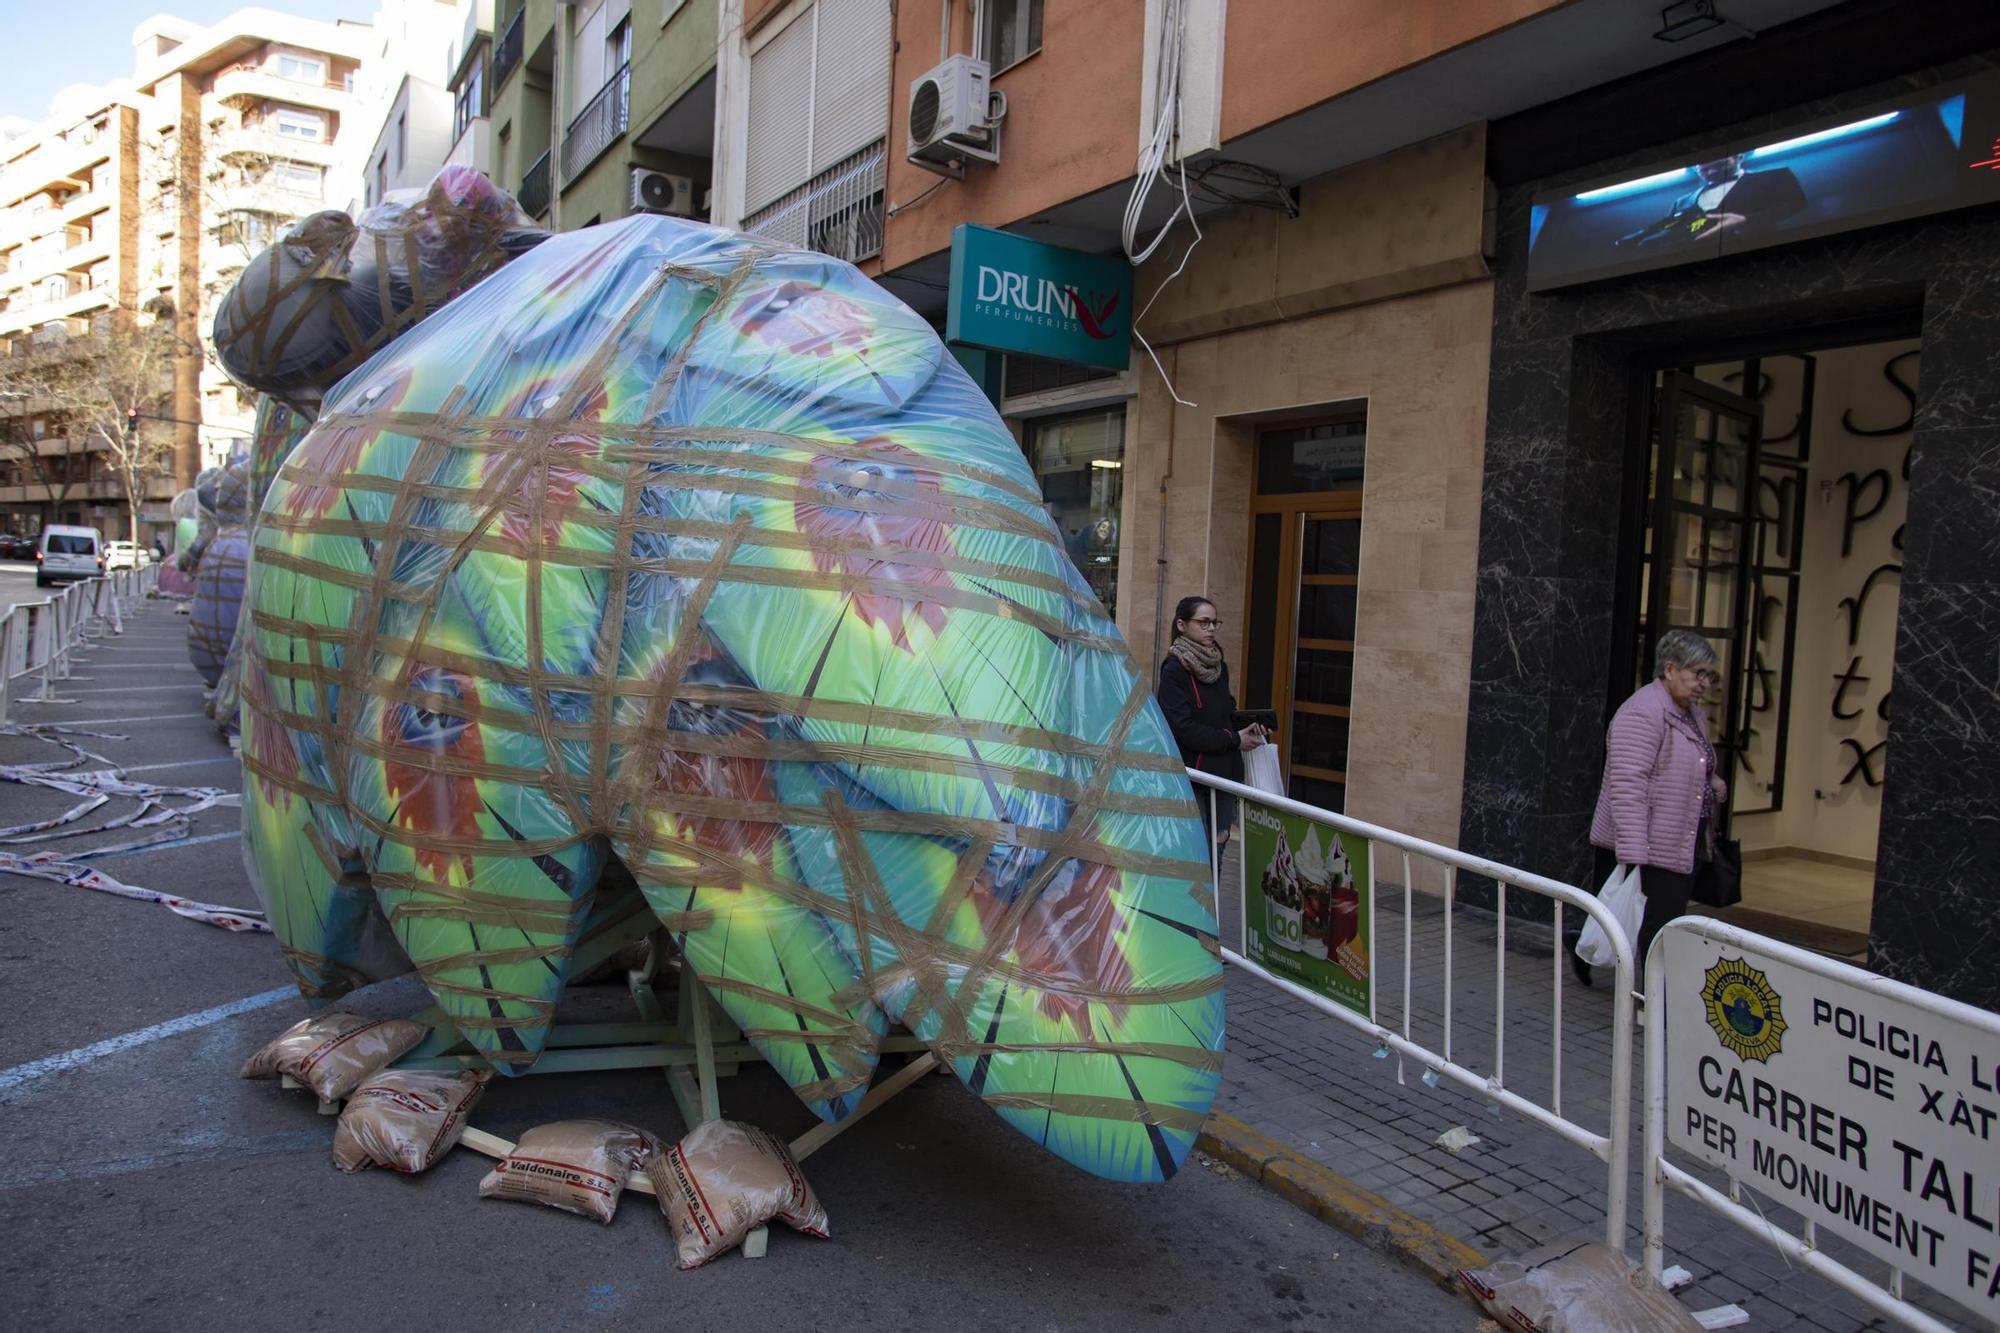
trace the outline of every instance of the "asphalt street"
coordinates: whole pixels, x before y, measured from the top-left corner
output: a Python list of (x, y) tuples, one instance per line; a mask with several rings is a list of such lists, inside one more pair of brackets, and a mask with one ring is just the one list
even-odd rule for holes
[[(476, 1198), (487, 1160), (461, 1148), (424, 1176), (336, 1173), (328, 1156), (333, 1129), (306, 1094), (236, 1077), (247, 1054), (303, 1013), (269, 936), (231, 933), (176, 917), (162, 907), (40, 881), (0, 876), (0, 1236), (0, 1323), (31, 1329), (356, 1329), (418, 1319), (430, 1330), (568, 1330), (622, 1325), (802, 1329), (1473, 1329), (1479, 1321), (1469, 1304), (1237, 1177), (1195, 1162), (1163, 1187), (1123, 1187), (1086, 1176), (1012, 1134), (950, 1078), (929, 1077), (814, 1156), (805, 1169), (832, 1217), (832, 1239), (818, 1241), (775, 1229), (765, 1260), (731, 1257), (682, 1274), (652, 1199), (629, 1193), (610, 1227), (545, 1209)], [(200, 686), (184, 655), (185, 619), (154, 603), (64, 682), (64, 704), (18, 705), (14, 721), (62, 721), (123, 737), (83, 741), (138, 780), (236, 788), (238, 768), (201, 709)], [(472, 1122), (507, 1137), (554, 1119), (607, 1115), (674, 1137), (682, 1126), (658, 1074), (636, 1071), (497, 1080)], [(255, 906), (239, 860), (236, 810), (203, 812), (182, 844), (103, 860), (100, 868), (125, 881), (217, 903)], [(724, 1113), (792, 1136), (810, 1127), (810, 1114), (759, 1064), (724, 1085)], [(75, 797), (11, 784), (0, 786), (0, 824), (18, 825), (68, 809)], [(348, 1007), (388, 1015), (420, 1008), (422, 989), (408, 978), (368, 988)], [(615, 986), (572, 990), (563, 1016), (618, 1017), (625, 998)], [(0, 737), (0, 764), (47, 762), (61, 752), (20, 735)], [(116, 829), (54, 844), (65, 851), (130, 839)], [(0, 578), (0, 595), (21, 595), (11, 571)]]

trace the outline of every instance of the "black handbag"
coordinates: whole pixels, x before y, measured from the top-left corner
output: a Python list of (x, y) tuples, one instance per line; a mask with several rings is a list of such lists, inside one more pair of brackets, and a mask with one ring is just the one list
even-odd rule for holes
[(1696, 877), (1691, 896), (1695, 902), (1718, 909), (1730, 907), (1741, 902), (1741, 855), (1739, 841), (1732, 839), (1719, 839), (1716, 845), (1714, 857)]

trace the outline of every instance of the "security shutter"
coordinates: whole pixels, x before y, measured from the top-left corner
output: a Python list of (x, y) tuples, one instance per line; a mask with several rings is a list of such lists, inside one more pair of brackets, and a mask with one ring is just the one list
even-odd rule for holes
[(749, 110), (745, 165), (744, 208), (753, 213), (801, 184), (811, 175), (809, 141), (816, 14), (808, 8), (751, 55), (750, 67)]
[(888, 0), (818, 0), (810, 175), (824, 171), (886, 136), (892, 52), (891, 14)]

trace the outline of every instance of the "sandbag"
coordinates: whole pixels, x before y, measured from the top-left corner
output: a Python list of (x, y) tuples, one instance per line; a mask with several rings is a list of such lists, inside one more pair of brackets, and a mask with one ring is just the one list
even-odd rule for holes
[(740, 1245), (751, 1230), (776, 1218), (806, 1235), (828, 1237), (828, 1218), (786, 1144), (762, 1129), (730, 1120), (705, 1121), (671, 1148), (654, 1158), (647, 1169), (663, 1214), (674, 1237), (681, 1270), (693, 1269)]
[(1517, 1259), (1498, 1261), (1478, 1270), (1460, 1270), (1458, 1276), (1502, 1327), (1522, 1333), (1671, 1333), (1703, 1327), (1665, 1289), (1647, 1281), (1636, 1267), (1608, 1246), (1571, 1240), (1543, 1247)]
[(479, 1182), (479, 1197), (539, 1203), (610, 1224), (631, 1172), (644, 1169), (659, 1151), (658, 1141), (646, 1132), (625, 1124), (604, 1120), (582, 1119), (537, 1126), (524, 1133), (512, 1151)]
[(343, 1100), (370, 1075), (404, 1055), (422, 1041), (429, 1030), (423, 1025), (403, 1019), (376, 1019), (341, 1011), (332, 1011), (301, 1020), (251, 1056), (241, 1068), (240, 1078), (265, 1079), (288, 1075), (327, 1101)]
[(465, 1128), (470, 1109), (478, 1102), (491, 1075), (490, 1070), (443, 1074), (393, 1070), (377, 1074), (354, 1091), (338, 1121), (333, 1149), (335, 1167), (349, 1173), (377, 1166), (408, 1174), (423, 1172), (455, 1146)]
[(493, 271), (546, 238), (505, 191), (471, 168), (447, 165), (421, 194), (396, 195), (355, 218), (334, 210), (308, 216), (248, 264), (217, 310), (213, 333), (215, 351), (225, 371), (245, 385), (306, 409), (367, 356)]

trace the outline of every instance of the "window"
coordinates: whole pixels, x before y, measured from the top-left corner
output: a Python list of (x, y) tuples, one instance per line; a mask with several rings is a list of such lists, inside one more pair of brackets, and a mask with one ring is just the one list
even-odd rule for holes
[(761, 41), (751, 55), (749, 122), (745, 155), (744, 212), (750, 215), (886, 137), (892, 41), (888, 8), (875, 0), (820, 0)]
[(468, 65), (464, 82), (455, 92), (454, 140), (462, 137), (473, 120), (488, 113), (484, 98), (484, 78), (486, 51), (483, 43)]
[(385, 199), (387, 191), (387, 158), (386, 154), (377, 160), (375, 176), (375, 202), (379, 203)]
[(405, 169), (407, 158), (407, 112), (398, 114), (396, 126), (395, 151), (396, 168), (399, 174)]
[(319, 168), (295, 162), (279, 162), (274, 165), (272, 175), (273, 182), (278, 188), (296, 193), (319, 194), (322, 184), (322, 174)]
[(980, 53), (996, 74), (1040, 50), (1042, 44), (1043, 0), (983, 0), (980, 16)]
[(1123, 406), (1031, 421), (1027, 435), (1027, 451), (1049, 514), (1060, 532), (1068, 554), (1110, 616), (1115, 614), (1118, 585), (1120, 518), (1125, 416)]
[(312, 142), (321, 142), (325, 135), (325, 122), (322, 117), (308, 112), (280, 108), (273, 117), (274, 128), (278, 136)]
[(327, 67), (324, 61), (317, 58), (280, 52), (275, 61), (276, 70), (279, 77), (298, 82), (314, 84), (324, 84), (327, 76)]

